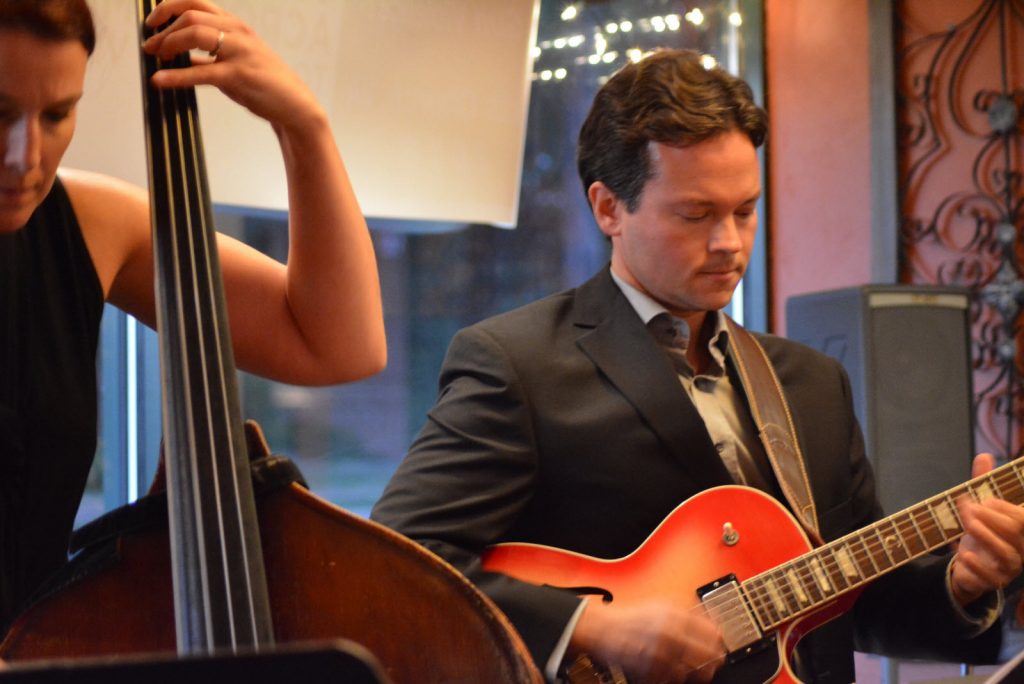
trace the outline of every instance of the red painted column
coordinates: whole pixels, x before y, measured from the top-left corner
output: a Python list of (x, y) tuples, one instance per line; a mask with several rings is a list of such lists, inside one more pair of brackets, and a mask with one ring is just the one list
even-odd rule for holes
[(868, 0), (767, 0), (765, 10), (766, 102), (771, 122), (767, 148), (767, 217), (763, 217), (762, 230), (767, 230), (772, 313), (769, 322), (774, 332), (785, 333), (785, 301), (792, 295), (866, 283), (870, 280), (871, 216), (871, 172), (869, 106)]

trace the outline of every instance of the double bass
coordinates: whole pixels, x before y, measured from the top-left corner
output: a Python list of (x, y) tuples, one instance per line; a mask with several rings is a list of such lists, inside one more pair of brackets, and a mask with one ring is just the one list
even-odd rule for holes
[[(194, 89), (156, 90), (149, 79), (158, 69), (188, 66), (187, 53), (167, 64), (142, 52), (164, 426), (163, 463), (167, 488), (104, 516), (77, 533), (81, 548), (41, 597), (15, 620), (0, 647), (0, 657), (13, 665), (55, 660), (83, 662), (177, 658), (185, 661), (290, 651), (289, 646), (343, 639), (385, 682), (541, 682), (541, 677), (507, 618), (456, 570), (434, 554), (387, 528), (345, 511), (307, 491), (289, 460), (272, 456), (257, 427), (243, 424), (222, 285)], [(140, 35), (148, 31), (143, 22), (159, 0), (136, 0)]]

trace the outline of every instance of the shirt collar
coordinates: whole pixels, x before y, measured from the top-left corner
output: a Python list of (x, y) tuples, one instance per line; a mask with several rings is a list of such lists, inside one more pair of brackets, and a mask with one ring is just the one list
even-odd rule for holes
[[(689, 327), (682, 324), (680, 320), (670, 314), (666, 308), (648, 295), (635, 288), (617, 275), (614, 270), (610, 270), (611, 277), (646, 326), (652, 319), (662, 313), (669, 315), (677, 325), (685, 338), (689, 338)], [(709, 347), (717, 361), (721, 364), (722, 360), (721, 355), (726, 355), (728, 346), (728, 332), (726, 328), (724, 316), (717, 310), (707, 311), (707, 315), (713, 317), (714, 323), (714, 330)], [(714, 350), (720, 353), (715, 355)]]

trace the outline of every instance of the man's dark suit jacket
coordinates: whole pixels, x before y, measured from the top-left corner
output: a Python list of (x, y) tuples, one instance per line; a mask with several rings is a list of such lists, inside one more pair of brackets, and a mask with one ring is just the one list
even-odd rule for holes
[[(534, 586), (479, 569), (479, 553), (488, 545), (510, 541), (539, 543), (602, 558), (617, 558), (632, 552), (678, 504), (706, 488), (732, 483), (697, 412), (661, 349), (605, 269), (586, 284), (463, 329), (452, 340), (440, 377), (440, 395), (423, 428), (372, 513), (372, 517), (430, 548), (460, 569), (507, 613), (542, 669), (580, 599), (561, 590)], [(893, 656), (980, 660), (993, 658), (999, 636), (996, 628), (970, 643), (958, 643), (971, 627), (955, 614), (944, 585), (947, 558), (931, 557), (888, 574), (864, 592), (853, 611), (819, 628), (801, 642), (800, 673), (807, 681), (848, 683), (854, 680), (852, 649), (883, 650)], [(803, 451), (823, 537), (828, 541), (863, 527), (881, 516), (846, 376), (838, 362), (804, 346), (773, 336), (758, 336), (783, 386)]]

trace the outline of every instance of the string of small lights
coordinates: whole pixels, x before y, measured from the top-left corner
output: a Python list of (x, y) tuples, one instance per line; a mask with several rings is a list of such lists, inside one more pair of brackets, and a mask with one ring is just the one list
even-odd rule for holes
[[(671, 45), (701, 49), (711, 35), (719, 38), (712, 43), (717, 46), (735, 42), (735, 34), (743, 24), (743, 16), (736, 8), (735, 0), (709, 1), (699, 5), (661, 0), (645, 2), (608, 2), (604, 0), (580, 0), (560, 7), (560, 22), (546, 22), (559, 28), (558, 34), (538, 38), (531, 50), (534, 66), (532, 80), (544, 83), (559, 83), (581, 72), (602, 81), (613, 71), (629, 61), (636, 62), (656, 47)], [(704, 53), (705, 66), (710, 68), (720, 61), (714, 55)], [(587, 67), (599, 67), (588, 74)]]

